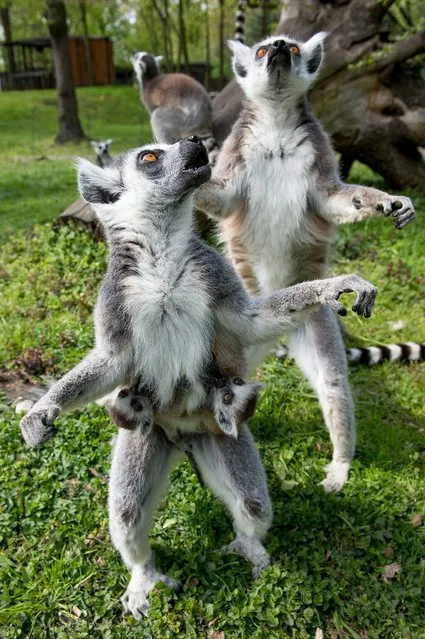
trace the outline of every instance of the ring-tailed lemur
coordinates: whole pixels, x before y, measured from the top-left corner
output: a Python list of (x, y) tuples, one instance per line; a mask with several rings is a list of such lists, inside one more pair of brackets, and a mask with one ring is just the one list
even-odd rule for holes
[[(195, 202), (197, 207), (221, 222), (221, 232), (232, 262), (250, 290), (268, 294), (284, 286), (326, 276), (335, 225), (356, 221), (379, 215), (391, 216), (396, 229), (401, 229), (416, 216), (410, 198), (394, 196), (372, 188), (343, 184), (339, 177), (335, 157), (329, 138), (311, 112), (307, 99), (307, 92), (318, 73), (322, 62), (324, 34), (320, 33), (303, 43), (282, 35), (268, 38), (252, 47), (232, 41), (234, 73), (246, 96), (245, 105), (218, 157), (212, 179), (198, 191)], [(289, 332), (289, 347), (297, 362), (317, 392), (334, 447), (333, 457), (324, 482), (325, 490), (339, 491), (347, 479), (355, 447), (355, 423), (352, 399), (347, 378), (347, 357), (336, 318), (326, 307), (309, 316), (305, 324)], [(257, 353), (260, 362), (266, 353)]]
[(234, 39), (244, 44), (245, 40), (245, 26), (246, 16), (247, 0), (238, 0), (237, 8), (236, 12), (235, 21), (235, 28)]
[(112, 142), (112, 138), (107, 140), (96, 141), (92, 140), (91, 145), (93, 146), (96, 156), (96, 161), (98, 166), (102, 167), (106, 166), (112, 162), (112, 158), (109, 153), (109, 148)]
[(131, 59), (139, 87), (141, 100), (151, 114), (151, 125), (154, 138), (157, 142), (171, 144), (190, 136), (196, 135), (203, 141), (209, 154), (210, 163), (214, 160), (217, 152), (215, 140), (212, 131), (212, 111), (211, 100), (207, 92), (201, 84), (189, 75), (181, 73), (160, 73), (160, 62), (163, 56), (154, 56), (145, 52), (135, 52)]
[[(176, 587), (176, 581), (156, 571), (148, 539), (152, 517), (162, 494), (168, 473), (182, 451), (188, 452), (205, 480), (231, 511), (237, 537), (226, 549), (241, 554), (254, 564), (254, 577), (269, 564), (269, 556), (260, 541), (269, 529), (272, 513), (264, 470), (247, 425), (240, 426), (237, 439), (209, 432), (193, 433), (197, 409), (201, 414), (207, 395), (203, 376), (214, 358), (227, 375), (234, 366), (244, 374), (244, 352), (251, 346), (279, 336), (283, 330), (301, 323), (310, 311), (323, 303), (342, 315), (346, 309), (337, 301), (343, 292), (356, 291), (355, 313), (370, 317), (377, 288), (354, 275), (302, 283), (264, 297), (251, 298), (229, 262), (202, 242), (193, 231), (193, 192), (212, 175), (205, 150), (197, 138), (170, 145), (156, 145), (133, 150), (116, 158), (109, 167), (102, 169), (80, 159), (79, 184), (82, 196), (92, 204), (107, 230), (109, 257), (107, 273), (100, 290), (95, 312), (96, 347), (79, 365), (57, 382), (20, 422), (25, 441), (33, 447), (54, 436), (54, 420), (62, 410), (100, 398), (124, 382), (143, 380), (155, 405), (155, 425), (143, 436), (140, 428), (130, 430), (120, 429), (114, 448), (109, 489), (110, 528), (113, 541), (133, 574), (122, 602), (138, 620), (148, 609), (147, 595), (159, 580)], [(177, 402), (180, 413), (173, 419), (172, 408)]]

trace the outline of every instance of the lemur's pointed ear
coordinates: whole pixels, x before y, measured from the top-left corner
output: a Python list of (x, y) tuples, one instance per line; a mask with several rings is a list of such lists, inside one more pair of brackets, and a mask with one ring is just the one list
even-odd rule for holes
[(250, 53), (250, 47), (244, 44), (237, 40), (229, 40), (228, 45), (233, 53), (233, 59), (232, 63), (234, 71), (238, 76), (243, 77), (247, 76), (247, 67), (246, 62), (248, 57)]
[(114, 203), (118, 200), (123, 190), (123, 185), (118, 173), (114, 170), (109, 168), (102, 168), (84, 159), (77, 158), (78, 182), (79, 191), (84, 200), (91, 204), (99, 203), (104, 204)]
[(324, 57), (324, 42), (327, 35), (325, 32), (319, 32), (311, 37), (308, 41), (303, 44), (302, 50), (306, 60), (307, 71), (311, 74), (314, 74), (318, 72), (322, 64)]
[(157, 56), (155, 56), (155, 60), (158, 70), (160, 70), (161, 63), (163, 59), (163, 56), (161, 55)]
[(107, 139), (105, 143), (108, 148), (111, 144), (112, 144), (113, 140), (114, 139)]
[(97, 143), (98, 145), (97, 141), (91, 140), (90, 142), (92, 146), (96, 151), (97, 148)]

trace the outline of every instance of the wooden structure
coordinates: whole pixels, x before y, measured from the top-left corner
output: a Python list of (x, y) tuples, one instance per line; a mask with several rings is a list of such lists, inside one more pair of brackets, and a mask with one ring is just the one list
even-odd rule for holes
[[(11, 55), (5, 55), (4, 59), (8, 67), (4, 73), (0, 74), (1, 89), (25, 89), (54, 88), (55, 84), (52, 62), (50, 52), (51, 47), (50, 38), (32, 38), (2, 43), (3, 47), (11, 50)], [(113, 84), (115, 80), (115, 71), (113, 63), (113, 48), (111, 40), (103, 37), (92, 37), (88, 39), (88, 44), (91, 55), (93, 74), (93, 85), (104, 85)], [(69, 46), (74, 84), (78, 86), (89, 86), (89, 67), (86, 42), (83, 37), (75, 36), (69, 36)]]

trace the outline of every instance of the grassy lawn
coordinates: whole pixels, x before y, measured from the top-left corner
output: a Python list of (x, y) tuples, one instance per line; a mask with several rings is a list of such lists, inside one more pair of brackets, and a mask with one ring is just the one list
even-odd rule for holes
[[(270, 358), (260, 373), (267, 386), (251, 424), (265, 464), (275, 511), (274, 523), (266, 543), (274, 564), (252, 583), (248, 564), (236, 556), (223, 557), (216, 551), (232, 537), (231, 523), (222, 505), (199, 484), (188, 463), (182, 463), (173, 474), (169, 493), (156, 518), (151, 538), (160, 569), (183, 581), (183, 591), (177, 596), (161, 586), (152, 594), (150, 615), (142, 625), (122, 616), (119, 599), (130, 578), (108, 536), (106, 505), (110, 442), (115, 430), (100, 407), (92, 406), (59, 419), (59, 435), (40, 450), (28, 451), (23, 446), (14, 409), (0, 393), (0, 511), (0, 639), (36, 638), (151, 639), (313, 639), (317, 628), (323, 629), (325, 639), (425, 639), (425, 530), (419, 515), (425, 515), (425, 364), (352, 369), (350, 377), (356, 400), (358, 423), (358, 447), (351, 477), (343, 494), (327, 496), (317, 484), (323, 477), (323, 465), (330, 460), (330, 444), (316, 399), (294, 364)], [(94, 242), (85, 230), (71, 227), (57, 229), (50, 223), (76, 196), (73, 161), (55, 156), (92, 155), (89, 145), (57, 148), (51, 143), (57, 126), (53, 92), (0, 93), (0, 222), (2, 229), (0, 240), (0, 371), (19, 372), (35, 381), (65, 372), (88, 350), (92, 341), (91, 311), (104, 266), (105, 246)], [(356, 272), (380, 286), (375, 315), (368, 321), (349, 316), (347, 321), (352, 343), (384, 343), (412, 340), (425, 342), (425, 198), (413, 195), (419, 219), (400, 233), (385, 218), (340, 229), (333, 273)], [(147, 118), (142, 116), (135, 88), (80, 89), (78, 95), (83, 125), (92, 138), (113, 137), (112, 153), (149, 140)], [(386, 188), (382, 180), (363, 167), (356, 166), (351, 178)], [(394, 578), (383, 579), (385, 567), (394, 563), (402, 567)], [(395, 332), (391, 322), (401, 320), (405, 326)]]

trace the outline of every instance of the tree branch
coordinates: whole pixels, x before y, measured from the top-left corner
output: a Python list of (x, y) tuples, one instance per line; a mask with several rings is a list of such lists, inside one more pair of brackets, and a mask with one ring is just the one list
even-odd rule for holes
[(391, 51), (384, 55), (362, 70), (362, 73), (375, 73), (391, 65), (398, 64), (419, 54), (425, 52), (425, 32), (417, 33), (407, 40), (401, 41), (394, 44)]

